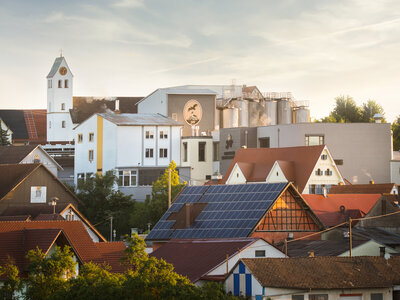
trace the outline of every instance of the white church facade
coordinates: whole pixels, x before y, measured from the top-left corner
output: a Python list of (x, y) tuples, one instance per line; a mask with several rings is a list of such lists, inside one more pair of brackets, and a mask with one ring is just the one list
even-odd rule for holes
[(73, 141), (73, 125), (70, 114), (70, 111), (73, 107), (73, 75), (64, 57), (62, 56), (56, 58), (52, 67), (47, 77), (47, 141), (52, 143), (57, 142), (69, 142)]

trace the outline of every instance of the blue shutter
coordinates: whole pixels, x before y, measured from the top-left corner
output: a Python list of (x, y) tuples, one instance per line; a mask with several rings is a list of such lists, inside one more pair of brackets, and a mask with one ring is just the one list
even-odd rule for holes
[(252, 275), (250, 274), (246, 274), (246, 296), (252, 296)]
[(233, 277), (234, 281), (234, 295), (237, 296), (239, 295), (240, 287), (239, 274), (233, 274), (234, 278)]

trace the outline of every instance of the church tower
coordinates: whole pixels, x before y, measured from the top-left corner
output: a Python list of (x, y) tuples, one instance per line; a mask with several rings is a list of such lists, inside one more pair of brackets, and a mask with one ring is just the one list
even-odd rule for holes
[(64, 142), (73, 140), (73, 126), (69, 110), (73, 108), (73, 75), (65, 59), (62, 55), (56, 58), (52, 67), (47, 77), (47, 142)]

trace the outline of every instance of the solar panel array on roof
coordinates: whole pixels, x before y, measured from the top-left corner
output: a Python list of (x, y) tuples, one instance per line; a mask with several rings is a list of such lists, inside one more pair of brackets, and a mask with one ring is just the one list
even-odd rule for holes
[[(224, 185), (206, 186), (190, 186), (185, 188), (149, 234), (146, 239), (150, 240), (187, 239), (222, 238), (229, 238), (246, 237), (250, 235), (253, 229), (264, 215), (271, 205), (281, 193), (287, 183), (267, 183), (263, 184)], [(207, 203), (206, 207), (201, 212), (189, 228), (183, 229), (173, 229), (176, 220), (168, 220), (172, 213), (177, 213), (186, 203)]]

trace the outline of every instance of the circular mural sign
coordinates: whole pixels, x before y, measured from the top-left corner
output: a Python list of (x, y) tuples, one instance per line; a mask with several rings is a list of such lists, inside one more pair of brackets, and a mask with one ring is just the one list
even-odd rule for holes
[(183, 117), (184, 119), (189, 125), (194, 126), (198, 124), (201, 120), (202, 116), (202, 108), (200, 104), (197, 100), (192, 99), (187, 102), (184, 107), (183, 113)]

